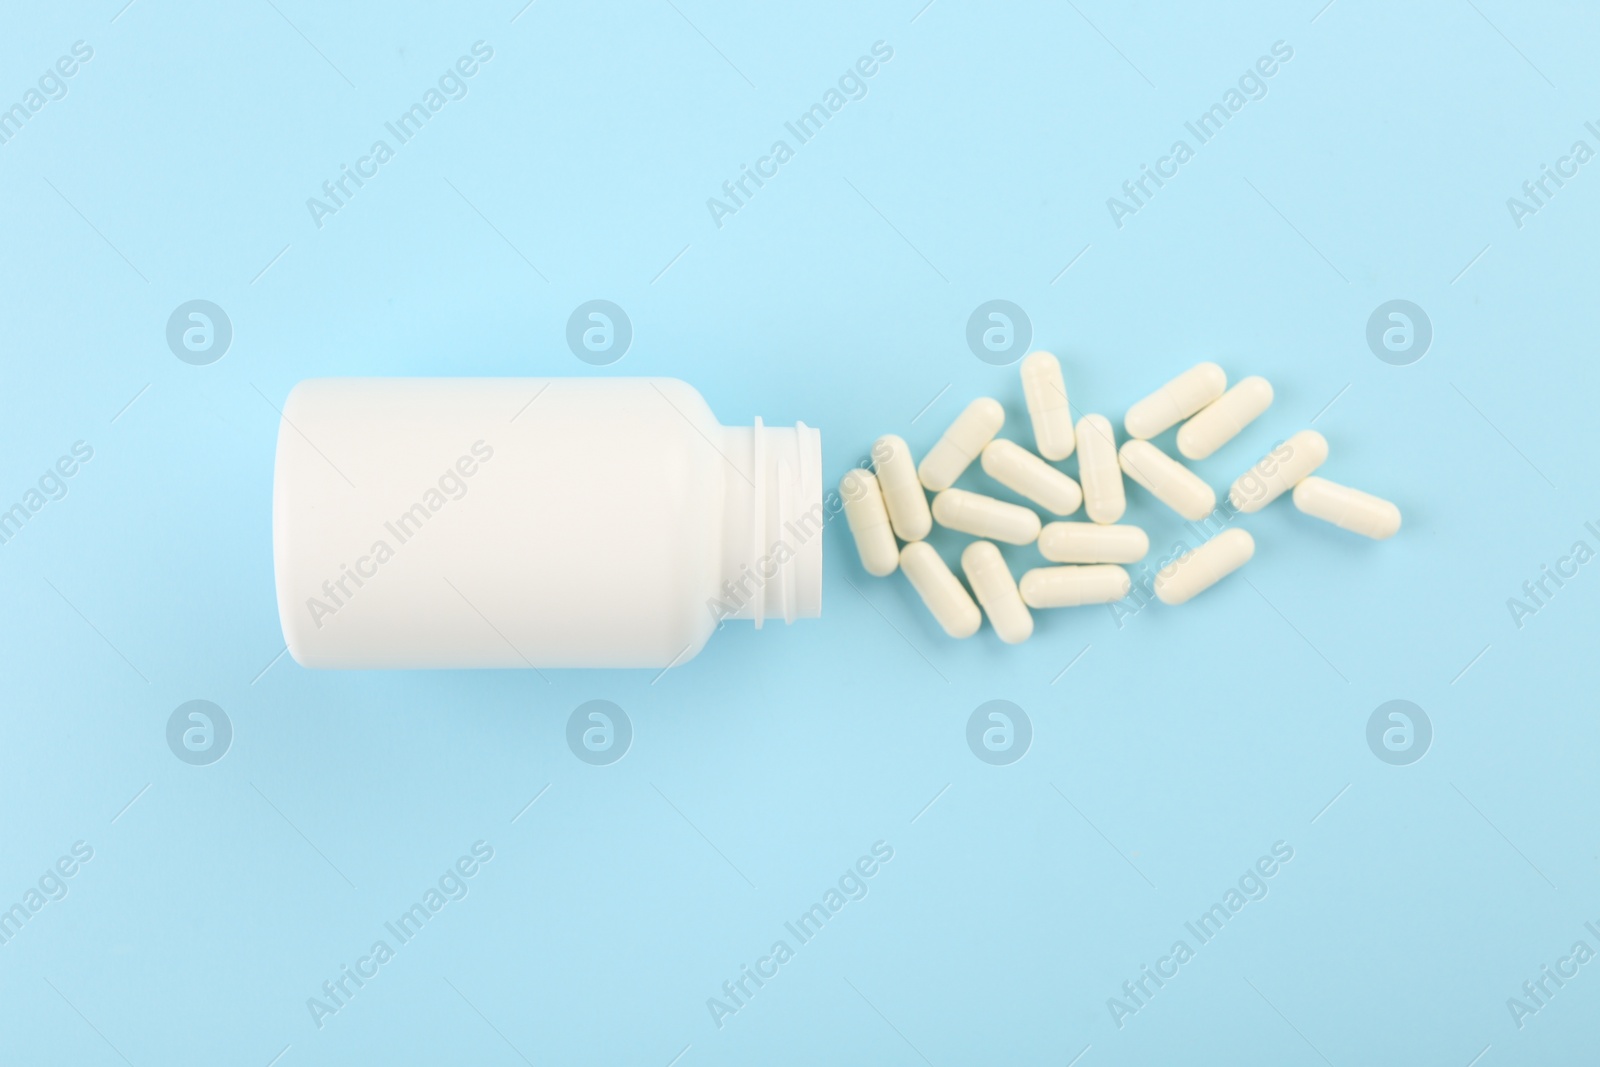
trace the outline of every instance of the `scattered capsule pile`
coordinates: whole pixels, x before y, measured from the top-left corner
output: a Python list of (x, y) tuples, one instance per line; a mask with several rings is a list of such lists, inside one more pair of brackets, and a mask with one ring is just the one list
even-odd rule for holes
[[(1074, 424), (1059, 360), (1040, 350), (1021, 362), (1021, 377), (1036, 450), (997, 437), (1006, 419), (1000, 402), (983, 396), (965, 408), (918, 464), (901, 436), (881, 436), (872, 449), (873, 469), (853, 468), (840, 482), (846, 517), (865, 570), (876, 577), (902, 570), (946, 633), (960, 639), (975, 634), (986, 615), (1000, 639), (1014, 645), (1032, 636), (1032, 610), (1112, 603), (1128, 595), (1133, 585), (1125, 566), (1144, 560), (1150, 539), (1139, 526), (1120, 524), (1126, 508), (1124, 476), (1191, 523), (1211, 517), (1217, 509), (1216, 493), (1202, 478), (1149, 440), (1178, 425), (1176, 448), (1188, 461), (1206, 460), (1268, 409), (1273, 399), (1272, 385), (1256, 375), (1229, 386), (1221, 366), (1200, 362), (1132, 406), (1123, 419), (1127, 440), (1118, 448), (1110, 419), (1087, 413)], [(1321, 433), (1308, 429), (1296, 433), (1238, 478), (1228, 492), (1237, 512), (1257, 512), (1288, 491), (1300, 512), (1373, 539), (1387, 539), (1401, 527), (1401, 511), (1391, 502), (1313, 475), (1328, 457), (1328, 443)], [(1255, 541), (1246, 530), (1230, 527), (1169, 562), (1154, 576), (1153, 593), (1167, 605), (1181, 605), (1244, 565), (1254, 555)], [(1045, 523), (1034, 509), (952, 486), (976, 459), (986, 476), (1057, 518)], [(961, 554), (965, 586), (926, 540), (935, 523), (977, 537)], [(995, 541), (1016, 545), (1036, 544), (1041, 557), (1055, 565), (1032, 568), (1015, 580)], [(1056, 465), (1077, 452), (1077, 480)], [(1082, 507), (1089, 521), (1062, 521)]]

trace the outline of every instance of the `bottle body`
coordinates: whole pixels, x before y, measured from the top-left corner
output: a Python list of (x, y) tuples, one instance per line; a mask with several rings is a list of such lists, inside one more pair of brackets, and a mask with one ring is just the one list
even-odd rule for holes
[(820, 437), (811, 428), (723, 427), (694, 389), (674, 379), (318, 379), (299, 383), (283, 406), (274, 483), (274, 557), (280, 616), (290, 653), (304, 666), (349, 668), (580, 667), (668, 667), (693, 657), (724, 618), (810, 617), (820, 613), (821, 525)]

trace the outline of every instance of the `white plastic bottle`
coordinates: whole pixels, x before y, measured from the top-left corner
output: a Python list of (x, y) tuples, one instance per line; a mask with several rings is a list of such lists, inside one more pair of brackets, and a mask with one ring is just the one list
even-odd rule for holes
[(293, 390), (284, 405), (277, 446), (273, 509), (273, 538), (278, 605), (287, 648), (303, 666), (342, 668), (598, 667), (666, 668), (692, 658), (724, 618), (791, 621), (820, 615), (823, 507), (820, 436), (812, 427), (722, 426), (697, 391), (680, 380), (660, 378), (307, 379)]

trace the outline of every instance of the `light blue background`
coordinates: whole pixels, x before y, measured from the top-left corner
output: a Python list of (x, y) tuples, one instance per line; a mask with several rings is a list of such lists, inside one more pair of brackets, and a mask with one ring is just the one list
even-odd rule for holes
[[(663, 0), (605, 7), (554, 0), (334, 8), (293, 0), (220, 5), (113, 1), (8, 9), (0, 39), (0, 102), (16, 101), (78, 39), (95, 55), (0, 151), (4, 389), (0, 393), (0, 506), (10, 506), (78, 439), (95, 457), (0, 552), (5, 743), (0, 751), (0, 898), (9, 905), (79, 839), (95, 856), (0, 952), (0, 1063), (673, 1063), (1565, 1063), (1592, 1053), (1600, 963), (1591, 963), (1519, 1031), (1505, 1003), (1597, 923), (1595, 563), (1517, 629), (1505, 604), (1600, 519), (1593, 439), (1597, 162), (1517, 228), (1505, 202), (1600, 119), (1595, 13), (1576, 3), (1173, 3), (753, 5)], [(1324, 473), (1399, 501), (1406, 526), (1390, 543), (1364, 542), (1278, 505), (1242, 521), (1260, 545), (1247, 570), (1180, 610), (1155, 605), (1118, 628), (1105, 608), (1042, 613), (1026, 646), (944, 639), (902, 578), (868, 579), (840, 522), (828, 528), (824, 617), (788, 628), (729, 625), (696, 660), (666, 672), (311, 673), (281, 657), (268, 523), (276, 410), (295, 381), (318, 375), (672, 374), (695, 384), (725, 421), (820, 425), (830, 483), (887, 431), (922, 451), (973, 395), (995, 394), (1027, 441), (1016, 369), (978, 361), (963, 340), (968, 314), (992, 297), (1025, 307), (1038, 345), (1062, 355), (1075, 407), (1112, 415), (1199, 357), (1274, 381), (1277, 403), (1244, 437), (1196, 468), (1217, 488), (1313, 416), (1334, 450)], [(1270, 887), (1120, 1030), (1105, 1005), (1278, 840), (1295, 850)], [(1294, 59), (1121, 230), (1104, 203), (1281, 39)], [(320, 1030), (305, 1005), (478, 839), (495, 859)], [(879, 839), (895, 858), (721, 1030), (705, 1004)], [(881, 39), (894, 59), (734, 217), (714, 226), (705, 202)], [(304, 204), (479, 39), (495, 57), (320, 230)], [(624, 306), (637, 334), (623, 361), (593, 372), (565, 348), (567, 315), (593, 297)], [(163, 734), (173, 708), (198, 697), (223, 706), (236, 733), (225, 759), (202, 768), (174, 759)], [(1395, 697), (1416, 701), (1433, 721), (1433, 748), (1411, 767), (1380, 763), (1364, 740), (1372, 709)], [(620, 763), (589, 767), (566, 748), (566, 716), (593, 697), (625, 707), (636, 737)], [(1385, 365), (1363, 340), (1368, 314), (1393, 297), (1425, 307), (1436, 337), (1420, 363)], [(966, 718), (993, 697), (1021, 704), (1036, 734), (1020, 763), (989, 767), (966, 748)], [(219, 363), (191, 367), (166, 348), (168, 314), (194, 297), (226, 308), (236, 336)], [(1130, 515), (1165, 544), (1182, 526), (1134, 487)]]

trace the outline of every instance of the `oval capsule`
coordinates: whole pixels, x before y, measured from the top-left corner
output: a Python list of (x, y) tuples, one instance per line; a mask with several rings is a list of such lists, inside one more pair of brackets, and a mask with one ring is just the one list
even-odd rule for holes
[(1087, 514), (1092, 521), (1105, 524), (1116, 523), (1124, 514), (1126, 502), (1112, 424), (1103, 415), (1088, 414), (1079, 421), (1076, 431), (1080, 482)]
[(1308, 476), (1327, 459), (1329, 452), (1327, 440), (1316, 430), (1304, 430), (1295, 434), (1271, 451), (1234, 482), (1229, 493), (1230, 501), (1242, 513), (1253, 513), (1260, 510)]
[(949, 488), (1001, 429), (1004, 423), (1004, 410), (997, 400), (987, 397), (980, 397), (967, 406), (924, 457), (918, 469), (920, 480), (927, 489), (937, 492)]
[(1075, 447), (1075, 436), (1069, 403), (1060, 362), (1051, 352), (1037, 351), (1023, 359), (1020, 370), (1026, 405), (1030, 418), (1038, 454), (1051, 461), (1059, 461), (1071, 455)]
[(935, 495), (932, 510), (935, 520), (945, 527), (976, 536), (1018, 545), (1029, 544), (1037, 539), (1041, 526), (1039, 516), (1030, 509), (966, 490), (948, 489)]
[(1202, 362), (1179, 375), (1131, 407), (1125, 417), (1125, 428), (1130, 437), (1143, 440), (1154, 437), (1197, 412), (1223, 395), (1226, 388), (1226, 373), (1214, 362)]
[(997, 438), (985, 446), (980, 457), (983, 471), (996, 481), (1057, 515), (1068, 515), (1077, 510), (1084, 498), (1077, 482), (1033, 453), (1011, 441)]
[(1402, 522), (1401, 512), (1395, 504), (1382, 498), (1313, 475), (1302, 480), (1293, 489), (1293, 502), (1300, 511), (1346, 530), (1377, 540), (1387, 539), (1398, 531)]
[(1189, 521), (1198, 521), (1211, 513), (1216, 505), (1215, 492), (1196, 474), (1146, 440), (1131, 440), (1124, 444), (1119, 453), (1121, 468), (1130, 478)]
[(875, 576), (887, 576), (898, 567), (899, 552), (877, 478), (865, 468), (854, 468), (841, 478), (839, 489), (848, 526), (854, 539), (864, 570)]
[(1144, 529), (1130, 525), (1103, 525), (1090, 522), (1053, 522), (1042, 526), (1037, 549), (1045, 559), (1059, 563), (1083, 564), (1106, 563), (1124, 564), (1139, 562), (1148, 553), (1149, 541)]
[(981, 624), (980, 612), (970, 595), (936, 551), (923, 540), (905, 544), (900, 553), (900, 566), (924, 603), (948, 635), (959, 639), (969, 637), (976, 632)]
[(1243, 529), (1233, 528), (1224, 531), (1173, 561), (1156, 575), (1153, 588), (1158, 598), (1168, 605), (1178, 605), (1186, 602), (1238, 569), (1251, 559), (1255, 548), (1254, 539)]
[(1035, 568), (1025, 572), (1018, 588), (1026, 605), (1036, 609), (1110, 603), (1120, 600), (1131, 590), (1131, 579), (1123, 567), (1115, 565), (1091, 565), (1087, 566), (1060, 566)]
[(900, 436), (891, 434), (880, 437), (873, 446), (872, 454), (883, 499), (895, 534), (903, 541), (921, 541), (932, 529), (932, 519), (926, 495), (917, 474), (908, 445)]
[(969, 545), (962, 553), (961, 565), (974, 594), (1000, 639), (1009, 644), (1016, 644), (1026, 640), (1033, 633), (1033, 620), (998, 547), (991, 542), (980, 540)]
[(1179, 429), (1176, 440), (1179, 452), (1188, 459), (1198, 461), (1209, 457), (1268, 409), (1274, 398), (1273, 388), (1267, 380), (1259, 376), (1251, 376), (1237, 383), (1220, 397), (1197, 413)]

